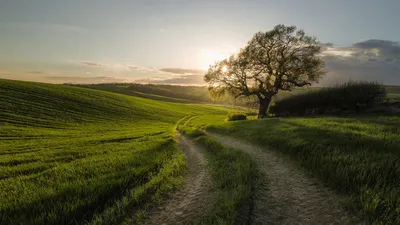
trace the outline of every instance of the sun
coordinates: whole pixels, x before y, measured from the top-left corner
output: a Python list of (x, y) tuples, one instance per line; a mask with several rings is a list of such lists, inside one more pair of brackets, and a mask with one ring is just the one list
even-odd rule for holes
[(222, 70), (223, 73), (227, 72), (228, 68), (226, 65), (224, 65), (221, 70)]
[(216, 62), (227, 58), (228, 56), (218, 51), (214, 50), (200, 50), (197, 55), (197, 61), (198, 67), (204, 69), (208, 69), (208, 67)]

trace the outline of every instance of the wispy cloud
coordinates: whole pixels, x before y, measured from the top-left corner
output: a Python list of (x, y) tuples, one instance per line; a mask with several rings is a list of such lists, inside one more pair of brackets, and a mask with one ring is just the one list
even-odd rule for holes
[(86, 66), (98, 68), (101, 68), (105, 70), (112, 70), (131, 71), (135, 71), (154, 72), (159, 72), (159, 70), (155, 68), (147, 67), (140, 66), (131, 64), (123, 63), (103, 63), (95, 62), (83, 61), (79, 63), (81, 63)]
[(30, 71), (22, 72), (22, 74), (35, 75), (50, 76), (55, 76), (59, 74), (60, 73), (52, 71), (38, 70), (34, 70)]
[(187, 75), (203, 74), (207, 71), (203, 70), (197, 69), (171, 68), (161, 68), (145, 67), (137, 65), (120, 63), (102, 63), (86, 61), (79, 62), (86, 66), (97, 68), (101, 68), (105, 70), (110, 70), (131, 71), (137, 71), (155, 73), (170, 75), (172, 74)]
[(26, 73), (31, 74), (46, 74), (46, 72), (42, 71), (29, 71)]
[(81, 63), (87, 66), (96, 67), (105, 67), (108, 65), (96, 63), (94, 62), (90, 62), (84, 61), (82, 62)]
[(161, 71), (175, 74), (190, 75), (200, 74), (203, 75), (206, 73), (206, 70), (196, 69), (192, 69), (174, 68), (163, 68), (159, 70)]
[(135, 82), (140, 83), (160, 84), (182, 85), (205, 85), (204, 78), (203, 80), (203, 75), (181, 75), (179, 76), (175, 76), (167, 78), (148, 78), (135, 80)]

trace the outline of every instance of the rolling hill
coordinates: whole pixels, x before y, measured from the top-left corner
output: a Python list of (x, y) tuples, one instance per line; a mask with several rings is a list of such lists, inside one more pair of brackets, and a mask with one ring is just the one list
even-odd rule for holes
[(68, 224), (72, 223), (113, 224), (123, 221), (140, 222), (149, 205), (161, 199), (180, 185), (186, 166), (186, 161), (182, 152), (176, 146), (173, 129), (178, 120), (187, 115), (196, 114), (226, 114), (226, 109), (214, 106), (184, 104), (163, 102), (102, 91), (68, 86), (5, 80), (0, 81), (0, 224)]

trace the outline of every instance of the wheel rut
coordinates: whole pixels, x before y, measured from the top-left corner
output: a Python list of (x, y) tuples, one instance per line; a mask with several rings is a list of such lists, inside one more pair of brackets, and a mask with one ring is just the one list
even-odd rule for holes
[(188, 224), (192, 223), (203, 215), (206, 209), (210, 207), (212, 198), (212, 193), (209, 174), (205, 165), (206, 161), (201, 149), (194, 145), (192, 141), (181, 135), (177, 135), (178, 143), (178, 147), (185, 152), (188, 162), (188, 172), (184, 179), (183, 188), (176, 193), (162, 206), (150, 213), (150, 219), (146, 224), (158, 225), (163, 224)]
[(285, 157), (280, 156), (272, 151), (265, 150), (253, 145), (238, 140), (233, 138), (212, 133), (207, 133), (210, 137), (214, 138), (224, 145), (241, 150), (249, 154), (257, 165), (262, 175), (261, 184), (256, 186), (255, 192), (253, 209), (250, 216), (250, 224), (319, 224), (361, 224), (358, 219), (353, 216), (344, 209), (342, 203), (341, 198), (325, 187), (318, 181), (307, 173), (292, 161)]

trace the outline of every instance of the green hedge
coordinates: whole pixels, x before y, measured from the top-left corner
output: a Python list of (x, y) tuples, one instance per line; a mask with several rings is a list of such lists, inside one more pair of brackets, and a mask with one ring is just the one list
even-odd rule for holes
[(363, 82), (365, 81), (357, 82), (352, 81), (333, 87), (324, 88), (314, 91), (307, 92), (302, 94), (290, 96), (290, 97), (280, 100), (271, 105), (269, 109), (269, 113), (278, 116), (291, 116), (289, 115), (303, 116), (321, 114), (352, 113), (356, 113), (361, 112), (384, 100), (388, 96), (384, 86), (374, 82)]
[(227, 114), (228, 120), (229, 121), (244, 120), (248, 119), (247, 118), (247, 115), (243, 113), (237, 112), (230, 112)]

